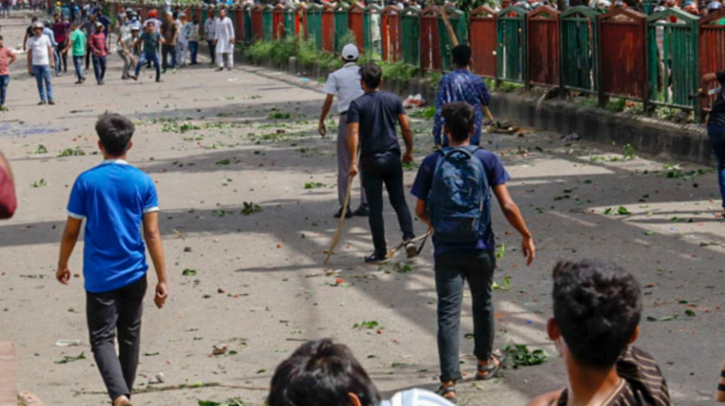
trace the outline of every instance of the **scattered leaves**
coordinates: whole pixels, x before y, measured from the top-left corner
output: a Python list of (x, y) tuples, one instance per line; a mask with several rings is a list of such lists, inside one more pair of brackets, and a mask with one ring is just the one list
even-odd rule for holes
[(55, 361), (55, 364), (66, 364), (77, 361), (86, 359), (85, 354), (86, 353), (82, 352), (77, 356), (64, 356), (61, 360), (57, 361)]
[(526, 345), (513, 343), (512, 342), (504, 348), (504, 352), (508, 355), (506, 364), (506, 368), (511, 367), (515, 369), (521, 366), (529, 366), (540, 365), (546, 362), (548, 355), (544, 349), (537, 349), (531, 352)]

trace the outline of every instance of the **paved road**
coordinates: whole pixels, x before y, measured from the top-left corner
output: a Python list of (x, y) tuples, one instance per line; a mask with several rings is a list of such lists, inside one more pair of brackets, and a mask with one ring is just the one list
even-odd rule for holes
[[(361, 258), (372, 250), (365, 219), (351, 219), (329, 270), (320, 265), (336, 225), (331, 215), (336, 209), (334, 139), (319, 139), (313, 128), (322, 98), (319, 84), (252, 67), (218, 74), (205, 66), (164, 77), (164, 84), (154, 84), (147, 71), (138, 83), (120, 80), (120, 65), (114, 55), (105, 86), (75, 85), (70, 75), (55, 79), (58, 106), (38, 107), (34, 82), (24, 73), (24, 59), (14, 66), (8, 105), (12, 111), (0, 115), (0, 148), (7, 154), (16, 173), (21, 208), (13, 220), (0, 224), (0, 341), (14, 341), (18, 347), (20, 389), (33, 391), (51, 405), (100, 405), (107, 401), (87, 343), (82, 279), (73, 279), (71, 287), (60, 286), (53, 278), (70, 186), (79, 173), (99, 162), (93, 126), (95, 117), (106, 110), (126, 114), (138, 123), (130, 161), (150, 174), (157, 184), (163, 212), (161, 224), (169, 265), (171, 300), (163, 311), (156, 310), (148, 299), (144, 322), (143, 355), (138, 380), (137, 405), (194, 405), (199, 398), (219, 400), (239, 396), (249, 404), (262, 405), (272, 370), (304, 340), (331, 336), (350, 345), (385, 394), (408, 387), (436, 387), (435, 300), (430, 247), (405, 271), (402, 257), (383, 267), (364, 266)], [(718, 193), (714, 174), (668, 178), (661, 175), (665, 163), (604, 153), (585, 141), (567, 145), (558, 135), (528, 131), (522, 137), (488, 135), (490, 149), (501, 154), (513, 179), (509, 185), (536, 237), (539, 253), (534, 266), (526, 268), (517, 247), (519, 241), (496, 208), (494, 222), (499, 242), (507, 247), (495, 277), (501, 285), (510, 277), (510, 289), (495, 291), (498, 347), (513, 342), (547, 350), (552, 356), (545, 365), (506, 371), (506, 377), (485, 384), (462, 384), (461, 404), (499, 406), (522, 405), (534, 395), (564, 385), (564, 369), (543, 331), (550, 313), (550, 270), (558, 259), (600, 258), (615, 261), (638, 276), (645, 288), (645, 316), (657, 320), (677, 315), (673, 321), (643, 321), (639, 344), (661, 363), (677, 405), (708, 405), (724, 352), (721, 303), (724, 262), (722, 223), (714, 218)], [(430, 120), (416, 119), (417, 162), (432, 148)], [(19, 43), (25, 21), (2, 22), (7, 45)], [(462, 363), (469, 377), (473, 372), (472, 341), (462, 337)], [(389, 242), (398, 241), (393, 210), (385, 208)], [(467, 297), (461, 335), (471, 332), (470, 301)], [(227, 344), (236, 354), (209, 356), (214, 345)], [(56, 348), (58, 339), (81, 339), (81, 347)], [(364, 321), (378, 321), (381, 331), (352, 328)], [(87, 359), (65, 364), (54, 362), (83, 352)], [(56, 157), (68, 148), (84, 150), (84, 156)], [(71, 264), (74, 272), (81, 272), (80, 244)], [(163, 371), (166, 383), (148, 386), (149, 379)], [(244, 215), (245, 203), (261, 206), (261, 212)], [(622, 205), (630, 215), (611, 215)], [(198, 271), (195, 276), (181, 276), (185, 268)], [(415, 171), (406, 172), (406, 184), (411, 184)], [(681, 172), (699, 169), (687, 165)]]

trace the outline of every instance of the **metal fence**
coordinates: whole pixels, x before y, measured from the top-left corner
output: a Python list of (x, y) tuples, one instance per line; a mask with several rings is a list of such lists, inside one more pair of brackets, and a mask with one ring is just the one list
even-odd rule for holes
[[(573, 7), (561, 13), (550, 7), (542, 6), (530, 12), (512, 5), (498, 12), (483, 6), (472, 11), (470, 17), (454, 7), (445, 10), (459, 43), (470, 43), (473, 50), (472, 71), (484, 77), (531, 86), (559, 87), (572, 91), (599, 95), (601, 105), (609, 96), (643, 101), (646, 109), (663, 106), (699, 112), (708, 108), (714, 98), (700, 100), (694, 96), (701, 84), (702, 74), (725, 69), (725, 9), (701, 18), (676, 9), (669, 9), (649, 16), (629, 9), (616, 9), (603, 13), (584, 6)], [(269, 41), (289, 36), (312, 41), (318, 50), (333, 53), (340, 51), (351, 32), (360, 50), (390, 63), (403, 62), (427, 71), (447, 71), (453, 69), (450, 53), (453, 43), (438, 7), (434, 6), (425, 9), (369, 6), (353, 3), (349, 5), (301, 5), (294, 7), (248, 6), (232, 9), (229, 14), (236, 26), (238, 42)], [(186, 12), (198, 19), (203, 36), (204, 21), (213, 14), (204, 5), (192, 5)], [(149, 2), (135, 5), (144, 16), (154, 5)], [(132, 5), (128, 3), (111, 3), (108, 10), (120, 10)]]

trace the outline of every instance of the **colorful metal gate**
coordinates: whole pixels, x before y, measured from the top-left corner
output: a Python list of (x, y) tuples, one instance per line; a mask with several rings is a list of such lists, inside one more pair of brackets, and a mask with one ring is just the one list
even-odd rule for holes
[(383, 10), (381, 18), (382, 59), (387, 62), (397, 62), (402, 58), (401, 47), (401, 10), (395, 6), (388, 6)]
[(528, 85), (552, 86), (560, 84), (560, 12), (548, 6), (540, 6), (527, 15), (527, 36), (528, 46), (527, 50), (528, 64)]
[[(720, 25), (720, 20), (725, 18), (725, 10), (720, 10), (702, 18), (698, 23), (699, 61), (700, 78), (703, 74), (721, 71), (725, 68), (725, 34), (725, 25)], [(715, 99), (715, 95), (702, 100), (703, 110), (708, 111), (712, 103)], [(709, 89), (720, 87), (720, 84), (716, 82), (708, 85)]]
[(496, 69), (497, 80), (525, 83), (527, 82), (526, 58), (526, 15), (528, 11), (516, 6), (509, 6), (498, 13), (497, 18), (497, 71)]
[(416, 66), (420, 66), (420, 52), (421, 38), (420, 34), (421, 24), (421, 11), (419, 7), (409, 7), (404, 9), (401, 16), (401, 41), (402, 59), (405, 63)]
[(440, 46), (438, 24), (439, 11), (437, 6), (432, 6), (425, 9), (421, 12), (420, 49), (420, 68), (424, 71), (438, 71), (442, 70), (441, 53)]
[(480, 6), (471, 13), (469, 32), (470, 38), (469, 42), (472, 49), (472, 62), (471, 67), (474, 73), (484, 77), (495, 78), (496, 74), (496, 12), (487, 6)]
[(645, 42), (646, 38), (646, 15), (629, 9), (618, 8), (599, 16), (600, 31), (599, 44), (601, 60), (603, 61), (601, 72), (601, 94), (637, 99), (647, 102), (647, 91), (646, 52)]
[(576, 6), (565, 11), (560, 15), (561, 31), (561, 54), (562, 86), (567, 89), (591, 93), (597, 92), (599, 88), (599, 75), (598, 18), (599, 12), (586, 6)]

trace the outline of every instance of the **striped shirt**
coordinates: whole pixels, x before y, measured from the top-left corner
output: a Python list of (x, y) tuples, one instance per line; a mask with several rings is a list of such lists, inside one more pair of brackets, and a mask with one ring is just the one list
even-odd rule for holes
[[(622, 380), (617, 388), (601, 406), (670, 406), (669, 390), (658, 365), (650, 355), (636, 347), (629, 347), (617, 364), (617, 371)], [(564, 390), (554, 405), (559, 406), (566, 406), (568, 399), (567, 390)]]

